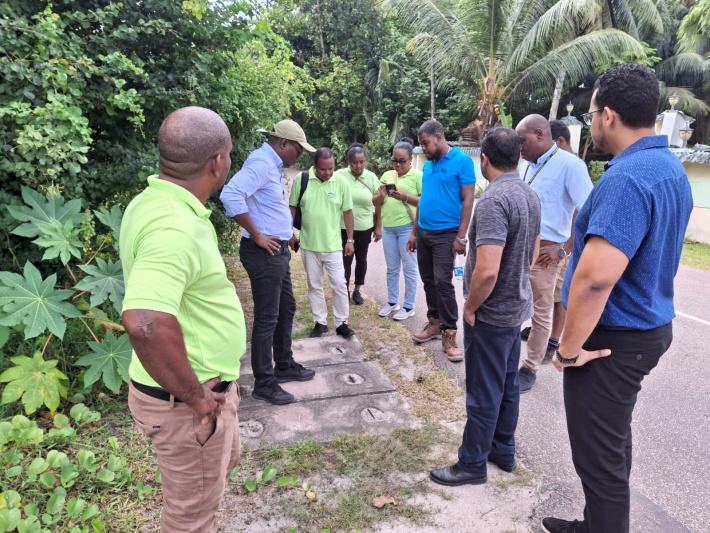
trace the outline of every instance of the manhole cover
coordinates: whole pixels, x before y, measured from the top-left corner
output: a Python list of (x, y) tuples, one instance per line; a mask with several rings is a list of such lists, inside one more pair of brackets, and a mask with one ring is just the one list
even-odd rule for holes
[(363, 383), (365, 379), (361, 376), (357, 374), (353, 373), (348, 373), (343, 376), (343, 379), (346, 384), (351, 385), (358, 385)]
[(261, 422), (254, 420), (249, 420), (249, 421), (240, 423), (239, 426), (240, 436), (247, 438), (256, 438), (262, 435), (264, 431), (265, 427)]
[(373, 422), (381, 422), (385, 420), (386, 416), (384, 412), (376, 408), (372, 407), (368, 407), (361, 411), (361, 416), (363, 421), (372, 423)]

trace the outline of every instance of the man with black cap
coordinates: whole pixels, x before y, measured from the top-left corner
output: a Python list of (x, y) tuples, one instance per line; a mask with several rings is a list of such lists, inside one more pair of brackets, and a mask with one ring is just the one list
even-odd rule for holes
[(296, 309), (290, 273), (291, 248), (298, 242), (294, 234), (291, 215), (282, 184), (282, 169), (294, 165), (304, 149), (312, 152), (316, 151), (307, 141), (303, 129), (293, 120), (284, 120), (277, 123), (269, 134), (268, 140), (258, 149), (251, 153), (240, 170), (223, 189), (220, 198), (225, 207), (227, 216), (232, 217), (243, 229), (240, 251), (240, 259), (249, 276), (254, 304), (254, 316), (251, 346), (252, 369), (255, 381), (252, 397), (279, 405), (287, 404), (293, 401), (293, 395), (282, 389), (279, 384), (291, 381), (306, 381), (314, 378), (315, 372), (295, 362), (292, 351), (292, 324)]

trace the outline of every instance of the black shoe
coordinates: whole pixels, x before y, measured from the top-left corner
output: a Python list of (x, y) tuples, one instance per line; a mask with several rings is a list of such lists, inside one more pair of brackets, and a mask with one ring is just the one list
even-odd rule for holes
[(364, 300), (359, 290), (354, 290), (352, 294), (352, 300), (354, 304), (358, 305), (362, 305), (364, 302)]
[(292, 381), (307, 381), (312, 379), (315, 375), (315, 371), (304, 367), (300, 364), (293, 362), (289, 368), (281, 370), (282, 369), (275, 368), (274, 372), (276, 381), (278, 383), (284, 383)]
[(310, 333), (309, 335), (312, 339), (313, 338), (321, 337), (323, 333), (327, 332), (329, 330), (328, 329), (327, 325), (321, 324), (316, 322), (314, 327)]
[(557, 349), (557, 348), (558, 347), (548, 343), (545, 355), (541, 363), (542, 364), (547, 364), (551, 363), (552, 359), (554, 356)]
[(447, 467), (430, 471), (430, 479), (438, 484), (449, 486), (458, 486), (466, 484), (483, 484), (487, 482), (487, 475), (479, 476), (473, 475), (465, 472), (460, 469), (457, 464), (455, 464)]
[(528, 340), (530, 334), (531, 328), (532, 327), (527, 327), (523, 329), (522, 329), (520, 334), (521, 338), (521, 340), (526, 341)]
[(275, 383), (272, 385), (261, 388), (255, 388), (252, 393), (252, 398), (266, 401), (276, 405), (283, 405), (291, 403), (294, 399), (294, 396), (281, 388), (278, 384)]
[(347, 323), (342, 323), (341, 325), (336, 328), (336, 333), (344, 338), (348, 338), (353, 336), (355, 333), (348, 325)]
[(536, 379), (536, 374), (526, 367), (522, 366), (519, 371), (520, 395), (529, 392), (533, 387), (535, 383)]
[(581, 524), (578, 520), (570, 521), (550, 517), (542, 519), (542, 530), (547, 533), (578, 533), (582, 531)]
[(497, 466), (497, 467), (505, 472), (510, 473), (514, 472), (518, 467), (516, 460), (515, 462), (514, 460), (512, 464), (507, 464), (499, 462), (493, 459), (489, 458), (488, 461)]

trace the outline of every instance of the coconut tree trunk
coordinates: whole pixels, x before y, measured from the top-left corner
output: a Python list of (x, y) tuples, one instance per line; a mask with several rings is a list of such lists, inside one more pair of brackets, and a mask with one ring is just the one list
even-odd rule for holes
[(430, 101), (431, 119), (435, 119), (435, 85), (434, 62), (434, 46), (432, 43), (430, 53)]
[(549, 120), (555, 120), (557, 117), (558, 110), (562, 92), (564, 86), (564, 82), (566, 74), (565, 71), (561, 71), (558, 75), (553, 95), (549, 116)]
[(325, 52), (323, 32), (322, 25), (321, 13), (320, 2), (321, 1), (317, 0), (316, 4), (318, 19), (319, 35), (320, 39), (321, 57), (320, 68), (324, 68), (325, 56)]

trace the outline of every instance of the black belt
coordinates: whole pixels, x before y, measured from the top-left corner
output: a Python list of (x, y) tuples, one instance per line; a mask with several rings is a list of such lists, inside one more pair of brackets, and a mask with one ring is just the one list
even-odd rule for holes
[[(153, 398), (154, 398), (166, 401), (170, 401), (171, 394), (162, 388), (149, 386), (131, 380), (132, 385), (139, 391)], [(220, 393), (224, 392), (231, 385), (232, 381), (222, 381), (212, 388), (212, 392)], [(174, 401), (177, 402), (183, 402), (175, 396)]]

